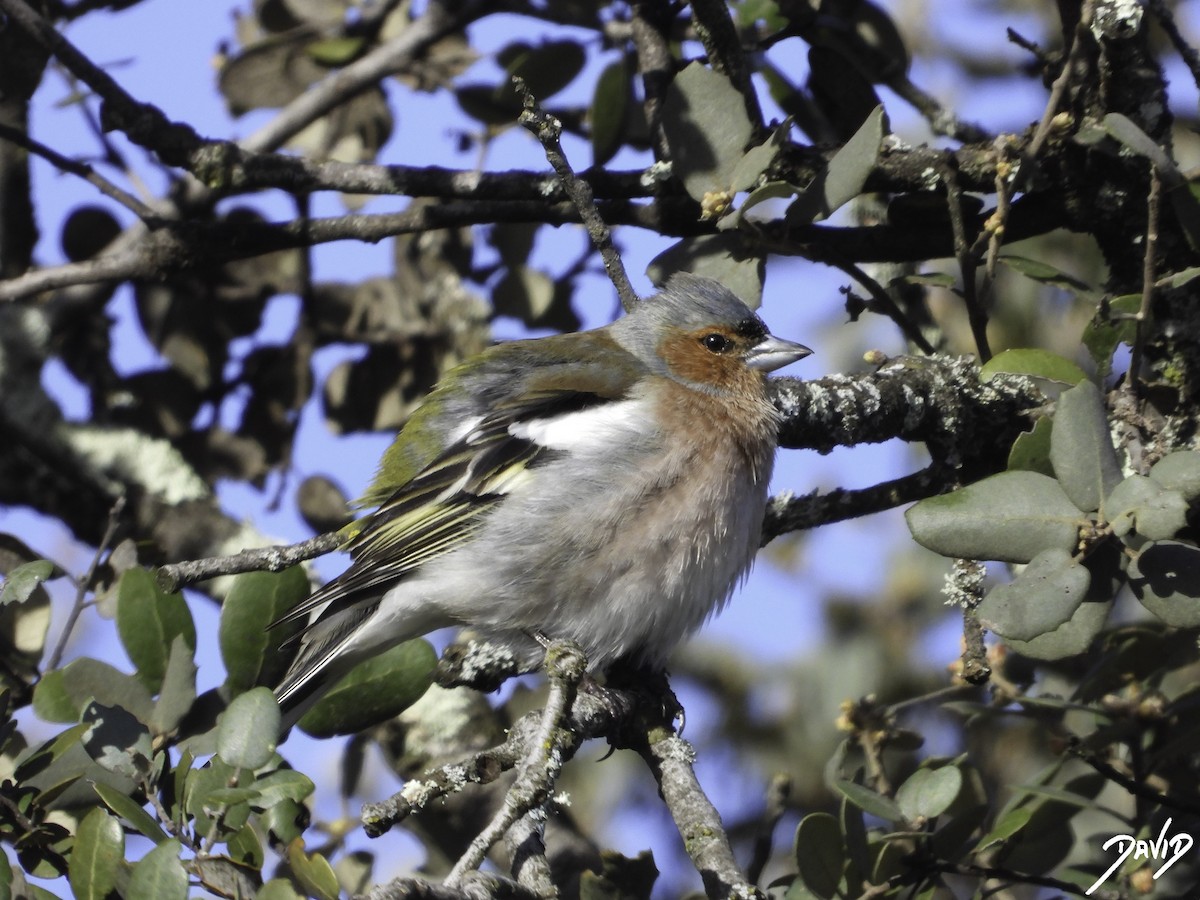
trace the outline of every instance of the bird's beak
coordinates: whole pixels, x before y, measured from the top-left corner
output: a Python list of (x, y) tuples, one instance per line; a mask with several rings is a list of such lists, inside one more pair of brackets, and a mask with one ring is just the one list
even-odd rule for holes
[(768, 335), (766, 338), (750, 349), (745, 359), (747, 366), (760, 371), (770, 372), (795, 362), (811, 354), (811, 350), (803, 345)]

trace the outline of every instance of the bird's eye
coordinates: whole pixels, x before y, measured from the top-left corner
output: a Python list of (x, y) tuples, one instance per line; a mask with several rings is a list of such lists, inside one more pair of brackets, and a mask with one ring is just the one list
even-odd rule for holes
[(733, 346), (733, 342), (726, 336), (718, 333), (711, 333), (701, 338), (701, 342), (705, 348), (714, 353), (723, 353), (728, 351)]

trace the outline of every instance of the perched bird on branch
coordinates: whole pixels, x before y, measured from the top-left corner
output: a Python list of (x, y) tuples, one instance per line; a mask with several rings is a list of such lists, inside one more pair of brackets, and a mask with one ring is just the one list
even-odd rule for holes
[(386, 453), (362, 504), (378, 508), (346, 529), (351, 565), (280, 620), (310, 618), (293, 665), (276, 692), (289, 723), (358, 662), (399, 643), (449, 625), (470, 625), (532, 666), (542, 659), (537, 637), (572, 639), (582, 647), (593, 670), (603, 670), (618, 659), (660, 667), (673, 647), (724, 605), (757, 551), (776, 445), (777, 415), (767, 396), (765, 374), (811, 354), (807, 347), (771, 336), (760, 318), (716, 280), (681, 274), (623, 318), (597, 330), (498, 344), (450, 371), (408, 421)]

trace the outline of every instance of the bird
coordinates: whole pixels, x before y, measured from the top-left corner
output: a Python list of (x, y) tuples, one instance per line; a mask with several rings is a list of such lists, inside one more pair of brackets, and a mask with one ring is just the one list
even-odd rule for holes
[(402, 427), (359, 505), (375, 509), (347, 527), (343, 547), (351, 556), (350, 566), (278, 620), (306, 620), (296, 658), (274, 693), (291, 723), (356, 664), (404, 641), (450, 626), (469, 626), (534, 669), (545, 652), (538, 640), (573, 639), (587, 656), (589, 671), (604, 671), (618, 661), (660, 670), (674, 647), (725, 605), (757, 554), (777, 442), (778, 414), (769, 399), (765, 374), (810, 355), (809, 347), (772, 336), (760, 317), (717, 280), (681, 272), (615, 322), (596, 329), (496, 344), (448, 372)]

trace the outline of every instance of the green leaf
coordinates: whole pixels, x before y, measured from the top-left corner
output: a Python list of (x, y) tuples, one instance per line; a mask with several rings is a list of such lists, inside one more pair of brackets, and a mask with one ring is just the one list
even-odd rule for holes
[(1108, 305), (1108, 316), (1102, 319), (1100, 311), (1084, 329), (1082, 340), (1097, 367), (1097, 377), (1104, 380), (1111, 372), (1113, 355), (1119, 343), (1132, 344), (1136, 336), (1136, 322), (1133, 317), (1140, 309), (1141, 295), (1130, 294), (1115, 298)]
[(159, 698), (155, 705), (148, 724), (155, 735), (165, 735), (174, 732), (191, 708), (196, 698), (196, 667), (191, 649), (187, 647), (184, 636), (180, 635), (173, 640)]
[(78, 826), (74, 848), (69, 860), (68, 876), (75, 900), (103, 900), (116, 884), (117, 872), (124, 858), (124, 834), (119, 821), (103, 809), (95, 807), (85, 816)]
[(1010, 648), (1030, 658), (1044, 660), (1055, 660), (1077, 655), (1087, 650), (1103, 628), (1112, 606), (1111, 598), (1105, 601), (1086, 601), (1080, 604), (1070, 619), (1054, 630), (1027, 641), (1012, 639), (1006, 641)]
[(153, 702), (148, 691), (137, 678), (119, 671), (106, 663), (85, 656), (73, 661), (64, 668), (47, 673), (34, 689), (34, 708), (40, 717), (50, 722), (75, 722), (91, 699), (106, 706), (121, 706), (145, 723), (152, 717)]
[(930, 848), (938, 858), (955, 861), (964, 856), (969, 848), (972, 836), (978, 833), (991, 811), (985, 802), (958, 811), (953, 807), (940, 819), (947, 820), (943, 825), (939, 820), (939, 826), (930, 840)]
[(753, 132), (741, 93), (731, 84), (729, 79), (698, 62), (693, 62), (677, 73), (666, 93), (662, 124), (672, 156), (674, 175), (680, 179), (689, 195), (701, 203), (707, 194), (730, 191), (733, 173), (742, 159)]
[(279, 573), (263, 572), (248, 572), (236, 577), (222, 605), (218, 635), (222, 659), (227, 672), (226, 685), (230, 695), (235, 695), (256, 686), (272, 686), (282, 678), (293, 654), (281, 646), (305, 626), (303, 620), (278, 625), (272, 628), (268, 627), (308, 595), (311, 587), (302, 567), (295, 566)]
[(124, 776), (135, 782), (148, 769), (153, 752), (151, 736), (146, 726), (126, 710), (120, 707), (103, 705), (93, 701), (82, 712), (81, 719), (92, 726), (84, 737), (83, 745), (88, 754), (104, 769)]
[(1190, 267), (1166, 277), (1161, 283), (1172, 289), (1177, 289), (1186, 285), (1197, 278), (1200, 278), (1200, 267)]
[(221, 759), (235, 768), (257, 769), (265, 765), (275, 753), (281, 724), (281, 716), (278, 704), (270, 689), (258, 686), (234, 698), (221, 718), (218, 728), (217, 751)]
[(818, 812), (806, 815), (797, 828), (794, 843), (794, 851), (800, 877), (808, 889), (815, 897), (832, 898), (836, 896), (845, 863), (845, 850), (840, 826), (837, 819), (828, 813)]
[(351, 734), (395, 716), (419, 699), (430, 685), (437, 662), (437, 654), (426, 640), (414, 640), (402, 644), (359, 664), (314, 705), (299, 722), (299, 727), (306, 733), (315, 737), (327, 737), (337, 734)]
[(64, 669), (47, 672), (34, 687), (33, 698), (33, 708), (37, 716), (45, 722), (65, 723), (78, 721), (79, 708), (72, 699), (66, 689)]
[(1189, 503), (1200, 497), (1200, 451), (1177, 451), (1167, 455), (1152, 466), (1148, 476), (1167, 489), (1179, 491)]
[(126, 821), (135, 831), (148, 838), (156, 844), (162, 844), (168, 842), (168, 837), (159, 824), (147, 813), (143, 807), (131, 798), (108, 785), (96, 783), (91, 786), (103, 803), (115, 814)]
[(257, 810), (265, 810), (285, 800), (301, 801), (313, 793), (316, 787), (311, 779), (302, 773), (287, 769), (281, 769), (256, 779), (253, 786), (258, 795), (250, 805)]
[(908, 853), (900, 843), (892, 841), (880, 841), (875, 845), (878, 849), (871, 875), (871, 881), (876, 884), (881, 884), (898, 875), (906, 868), (905, 858)]
[(264, 884), (255, 896), (255, 900), (304, 900), (301, 894), (297, 892), (290, 881), (279, 878), (274, 878)]
[(731, 174), (730, 190), (735, 193), (749, 190), (755, 186), (764, 173), (772, 167), (780, 155), (790, 127), (785, 126), (775, 129), (764, 142), (749, 149), (736, 164)]
[(664, 285), (670, 275), (683, 271), (718, 280), (753, 310), (760, 306), (765, 268), (764, 257), (748, 253), (745, 239), (741, 234), (730, 232), (683, 239), (667, 248), (652, 260), (645, 271), (655, 285)]
[(883, 138), (891, 130), (885, 111), (881, 105), (876, 107), (845, 145), (834, 155), (825, 169), (804, 190), (787, 211), (786, 220), (789, 225), (803, 225), (822, 220), (863, 192), (867, 179), (875, 169)]
[(1025, 828), (1032, 816), (1034, 809), (1030, 806), (1020, 806), (1002, 815), (1000, 819), (990, 831), (980, 839), (976, 846), (975, 851), (979, 852), (1001, 842), (1005, 841)]
[(51, 578), (55, 570), (54, 564), (50, 560), (40, 559), (19, 565), (7, 573), (3, 586), (0, 590), (0, 606), (12, 603), (24, 603), (41, 583)]
[(340, 891), (336, 876), (325, 857), (318, 853), (306, 855), (301, 841), (294, 841), (288, 846), (287, 860), (296, 878), (309, 894), (318, 900), (338, 900)]
[(72, 749), (77, 747), (90, 726), (80, 723), (56, 735), (25, 755), (15, 768), (14, 777), (18, 783), (30, 780), (58, 761)]
[[(187, 815), (195, 820), (195, 829), (197, 833), (208, 834), (218, 816), (223, 812), (228, 813), (228, 809), (218, 802), (213, 801), (213, 795), (228, 788), (238, 776), (238, 771), (218, 755), (213, 757), (205, 766), (190, 771), (186, 780), (183, 797), (183, 807)], [(227, 834), (236, 833), (241, 827), (241, 823), (225, 829)], [(247, 814), (249, 810), (248, 804), (244, 807)]]
[(1026, 563), (1045, 549), (1056, 547), (1069, 551), (1075, 550), (1078, 531), (1084, 517), (1055, 480), (1034, 472), (1003, 472), (951, 493), (920, 501), (906, 512), (907, 524), (916, 541), (927, 548), (944, 556)]
[(511, 84), (492, 85), (488, 84), (467, 84), (455, 86), (454, 95), (457, 103), (464, 113), (488, 126), (499, 127), (514, 125), (522, 111), (522, 103)]
[(179, 858), (181, 847), (178, 841), (172, 839), (159, 844), (150, 850), (133, 868), (125, 895), (132, 898), (153, 898), (157, 900), (187, 900), (188, 888), (188, 877)]
[(905, 818), (898, 805), (892, 800), (860, 784), (844, 779), (836, 779), (833, 785), (836, 791), (857, 807), (867, 813), (888, 822), (900, 822)]
[(1108, 113), (1103, 120), (1104, 130), (1132, 152), (1151, 161), (1162, 176), (1169, 178), (1174, 175), (1172, 182), (1178, 181), (1182, 178), (1175, 165), (1160, 146), (1138, 126), (1122, 113)]
[(157, 693), (161, 686), (173, 640), (182, 635), (188, 647), (194, 651), (196, 644), (195, 626), (183, 597), (179, 593), (168, 595), (162, 592), (149, 572), (140, 568), (133, 568), (123, 574), (118, 588), (117, 621), (118, 632), (128, 655), (137, 668), (137, 676), (152, 693)]
[(1049, 457), (1052, 420), (1045, 415), (1037, 419), (1032, 430), (1018, 435), (1010, 451), (1006, 468), (1011, 471), (1029, 471), (1039, 473), (1052, 478), (1054, 473)]
[(908, 275), (893, 280), (907, 284), (941, 288), (947, 290), (953, 290), (958, 285), (958, 278), (952, 274), (940, 272), (928, 272)]
[(1176, 490), (1166, 489), (1156, 479), (1132, 474), (1118, 484), (1105, 501), (1101, 511), (1103, 519), (1111, 524), (1115, 535), (1123, 537), (1132, 531), (1149, 540), (1167, 540), (1186, 528), (1189, 505), (1183, 494)]
[(288, 844), (300, 837), (306, 826), (310, 815), (306, 807), (294, 801), (285, 800), (264, 811), (259, 820), (268, 833), (273, 844)]
[(605, 67), (597, 78), (590, 108), (593, 165), (598, 167), (608, 163), (621, 147), (624, 136), (626, 115), (633, 100), (631, 70), (624, 56)]
[(341, 889), (347, 894), (353, 897), (365, 894), (371, 886), (374, 857), (371, 853), (364, 851), (357, 851), (349, 853), (342, 854), (334, 865), (334, 869)]
[(514, 76), (522, 78), (536, 99), (543, 102), (569, 85), (582, 70), (586, 62), (586, 54), (580, 43), (574, 40), (545, 41), (535, 47), (521, 40), (510, 44), (497, 53), (497, 62), (504, 67), (510, 79)]
[(333, 67), (346, 65), (359, 56), (365, 45), (365, 39), (360, 36), (339, 35), (320, 39), (307, 44), (304, 48), (304, 52), (311, 58), (322, 65)]
[(213, 855), (207, 855), (197, 858), (191, 863), (194, 872), (204, 888), (211, 894), (221, 897), (238, 898), (249, 898), (257, 896), (257, 890), (261, 883), (261, 867), (250, 867), (237, 863), (225, 856)]
[(870, 852), (867, 833), (862, 810), (843, 796), (840, 806), (840, 822), (848, 864), (846, 871), (846, 889), (852, 897), (863, 890), (863, 884), (871, 870)]
[(999, 373), (1004, 373), (1033, 376), (1071, 385), (1075, 385), (1087, 379), (1086, 373), (1077, 365), (1061, 356), (1044, 350), (1031, 348), (1005, 350), (995, 356), (981, 367), (980, 374), (982, 380), (987, 381)]
[(1121, 480), (1120, 466), (1112, 445), (1105, 405), (1099, 389), (1088, 380), (1060, 394), (1054, 418), (1050, 457), (1058, 481), (1066, 495), (1080, 510), (1091, 511), (1099, 509), (1101, 502)]
[(226, 843), (228, 855), (236, 863), (261, 871), (265, 860), (265, 856), (261, 841), (252, 825), (245, 825), (236, 834), (230, 837)]
[(945, 812), (956, 799), (963, 784), (962, 772), (955, 765), (947, 765), (937, 768), (919, 768), (898, 788), (895, 799), (906, 820), (910, 822), (933, 819)]
[(229, 807), (259, 799), (259, 793), (252, 787), (225, 787), (214, 789), (207, 794), (206, 804), (217, 807)]
[(770, 181), (751, 191), (738, 209), (738, 217), (730, 216), (718, 223), (718, 228), (723, 229), (727, 227), (725, 223), (731, 220), (735, 225), (753, 208), (766, 201), (793, 197), (796, 193), (796, 188), (788, 182), (780, 181)]
[(1090, 583), (1090, 573), (1065, 550), (1055, 547), (1041, 552), (1010, 583), (999, 585), (991, 589), (977, 608), (979, 619), (988, 629), (1007, 639), (1030, 640), (1052, 631), (1070, 620), (1084, 599)]
[(1200, 626), (1200, 548), (1182, 542), (1161, 540), (1150, 544), (1130, 563), (1128, 571), (1130, 586), (1141, 605), (1172, 627), (1189, 628)]
[[(1086, 297), (1092, 297), (1097, 293), (1093, 287), (1047, 263), (1015, 255), (1000, 255), (997, 260), (1015, 271), (1038, 282), (1046, 284)], [(1080, 371), (1080, 378), (1085, 377)], [(1080, 379), (1068, 382), (1075, 383)]]

